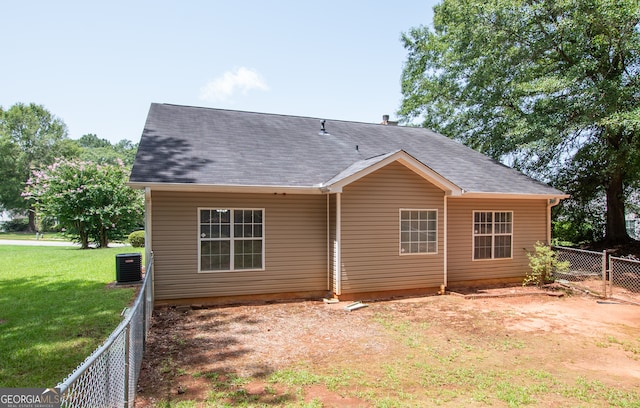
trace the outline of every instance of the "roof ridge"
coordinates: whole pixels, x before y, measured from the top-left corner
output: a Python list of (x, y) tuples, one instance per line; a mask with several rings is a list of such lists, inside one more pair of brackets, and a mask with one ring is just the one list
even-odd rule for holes
[[(294, 118), (303, 119), (322, 120), (345, 123), (351, 123), (368, 125), (389, 126), (379, 123), (330, 118), (331, 117), (320, 117), (301, 115), (285, 114), (279, 113), (263, 112), (244, 110), (211, 107), (191, 105), (187, 105), (161, 102), (153, 102), (150, 104), (154, 105), (169, 106), (181, 108), (198, 109), (245, 114), (252, 114), (264, 116)], [(419, 128), (414, 126), (406, 126), (398, 125), (394, 128), (405, 128), (409, 129), (414, 128)], [(421, 128), (422, 129), (431, 130), (426, 128)]]

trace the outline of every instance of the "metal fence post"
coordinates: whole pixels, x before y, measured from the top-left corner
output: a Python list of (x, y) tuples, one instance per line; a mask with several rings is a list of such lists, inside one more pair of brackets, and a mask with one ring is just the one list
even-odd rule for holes
[[(143, 347), (142, 345), (143, 351), (144, 351), (146, 343), (147, 333), (147, 325), (146, 321), (147, 309), (148, 306), (146, 300), (146, 296), (145, 296), (142, 303), (142, 314), (141, 318), (142, 328), (142, 341)], [(144, 292), (146, 288), (146, 284), (142, 284), (142, 291)]]
[(609, 281), (610, 293), (610, 297), (613, 297), (613, 293), (614, 281), (613, 277), (614, 273), (614, 269), (613, 264), (614, 261), (612, 255), (609, 255)]
[(602, 264), (602, 275), (603, 293), (605, 298), (608, 298), (607, 291), (607, 251), (603, 249)]
[(124, 389), (124, 407), (129, 407), (129, 389), (130, 367), (130, 361), (129, 363), (130, 356), (130, 348), (131, 342), (130, 338), (131, 330), (131, 325), (127, 323), (125, 331), (125, 339), (124, 362), (124, 376), (125, 374), (124, 382), (125, 380)]

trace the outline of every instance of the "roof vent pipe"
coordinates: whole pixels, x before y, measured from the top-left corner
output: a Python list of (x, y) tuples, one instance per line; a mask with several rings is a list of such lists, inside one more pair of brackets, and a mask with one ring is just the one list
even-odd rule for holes
[(385, 114), (385, 115), (382, 116), (383, 120), (381, 123), (382, 125), (386, 125), (397, 126), (399, 122), (395, 121), (390, 121), (390, 116)]
[(326, 120), (322, 119), (324, 120), (321, 120), (321, 129), (319, 133), (321, 135), (325, 135), (329, 134), (326, 130), (325, 126)]

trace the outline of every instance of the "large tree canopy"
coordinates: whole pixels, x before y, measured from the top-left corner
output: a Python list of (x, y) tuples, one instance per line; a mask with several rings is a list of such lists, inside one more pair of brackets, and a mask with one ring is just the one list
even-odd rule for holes
[(640, 4), (635, 0), (501, 0), (489, 2), (482, 0), (445, 0), (434, 8), (434, 26), (413, 28), (402, 36), (408, 55), (402, 78), (403, 99), (399, 114), (403, 121), (420, 124), (454, 138), (497, 159), (505, 161), (535, 177), (551, 182), (574, 196), (590, 201), (601, 195), (606, 197), (606, 239), (613, 243), (629, 240), (624, 224), (625, 196), (640, 177)]
[[(11, 210), (23, 211), (29, 209), (29, 204), (21, 197), (21, 193), (32, 171), (53, 163), (56, 157), (72, 156), (78, 153), (77, 145), (67, 138), (67, 128), (62, 120), (54, 116), (41, 105), (17, 103), (5, 111), (0, 108), (0, 208)], [(30, 212), (30, 227), (34, 229), (32, 213)]]

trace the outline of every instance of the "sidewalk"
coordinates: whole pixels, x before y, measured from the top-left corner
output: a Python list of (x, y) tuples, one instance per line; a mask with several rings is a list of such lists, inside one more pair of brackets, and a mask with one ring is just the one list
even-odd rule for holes
[(0, 245), (9, 245), (32, 246), (76, 246), (78, 245), (71, 242), (63, 241), (57, 241), (35, 240), (4, 240), (0, 239)]
[[(35, 240), (4, 240), (0, 239), (0, 245), (6, 245), (29, 246), (51, 246), (62, 247), (66, 246), (68, 247), (79, 246), (79, 244), (66, 241), (57, 241)], [(109, 247), (121, 247), (126, 246), (126, 244), (118, 243), (109, 243)]]

